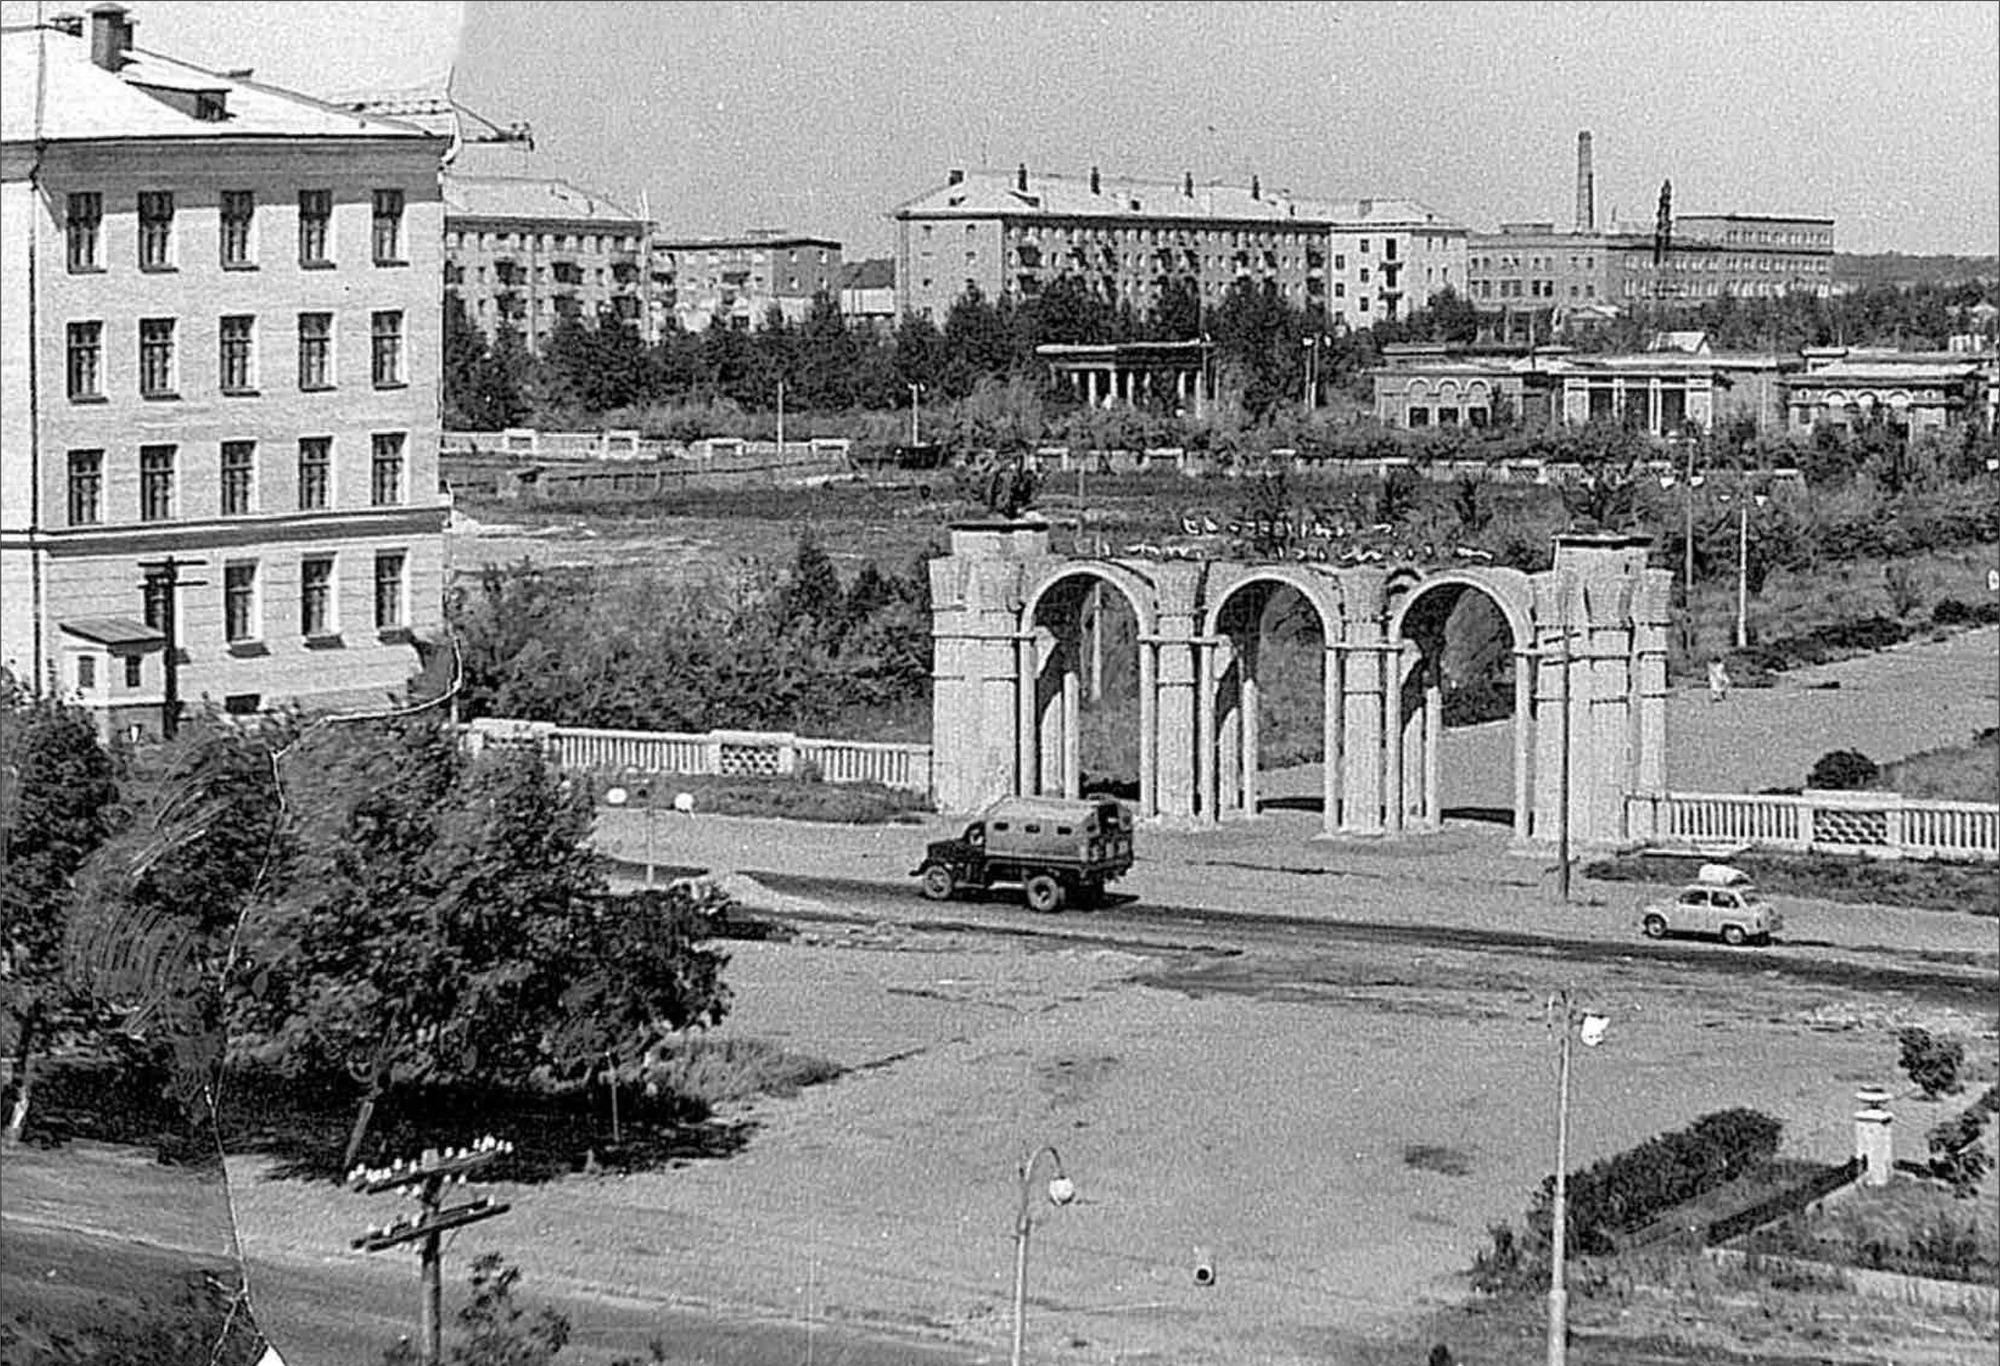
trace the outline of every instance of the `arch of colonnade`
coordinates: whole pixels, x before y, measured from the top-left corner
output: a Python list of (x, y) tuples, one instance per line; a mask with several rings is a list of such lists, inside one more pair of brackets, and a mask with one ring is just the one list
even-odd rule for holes
[(1197, 827), (1256, 814), (1259, 800), (1258, 648), (1274, 594), (1295, 589), (1297, 609), (1316, 617), (1323, 657), (1323, 829), (1326, 834), (1381, 835), (1439, 828), (1444, 620), (1463, 594), (1484, 595), (1505, 623), (1514, 662), (1512, 831), (1520, 844), (1555, 840), (1567, 747), (1570, 840), (1582, 846), (1616, 844), (1625, 838), (1626, 795), (1663, 790), (1669, 571), (1646, 569), (1646, 540), (1623, 536), (1559, 536), (1552, 569), (1533, 575), (1510, 569), (1335, 568), (1313, 563), (1086, 558), (1053, 553), (1043, 523), (992, 522), (954, 526), (950, 552), (931, 563), (934, 620), (933, 773), (940, 808), (965, 813), (1007, 794), (1081, 795), (1083, 698), (1101, 685), (1102, 613), (1121, 601), (1136, 627), (1138, 815)]

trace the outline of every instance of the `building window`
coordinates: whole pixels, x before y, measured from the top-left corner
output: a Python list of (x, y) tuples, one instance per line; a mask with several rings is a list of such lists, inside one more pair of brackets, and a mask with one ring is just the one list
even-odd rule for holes
[(400, 505), (403, 501), (404, 451), (404, 436), (400, 433), (375, 434), (372, 443), (371, 474), (371, 503), (376, 506)]
[(238, 440), (221, 443), (221, 513), (226, 516), (248, 515), (254, 511), (255, 442)]
[(88, 655), (79, 655), (76, 659), (76, 668), (77, 686), (80, 691), (93, 691), (96, 686), (96, 657)]
[(220, 241), (220, 261), (225, 268), (243, 268), (254, 264), (252, 233), (255, 213), (255, 194), (249, 190), (222, 191), (220, 213), (221, 226)]
[(254, 317), (247, 315), (233, 315), (221, 317), (219, 335), (219, 361), (220, 387), (224, 393), (245, 393), (253, 391), (255, 382), (253, 345), (254, 333)]
[(374, 598), (375, 625), (379, 631), (401, 628), (404, 624), (404, 596), (406, 555), (401, 552), (383, 552), (375, 555)]
[(403, 240), (404, 192), (397, 189), (377, 189), (373, 195), (373, 261), (378, 265), (404, 263)]
[(251, 642), (259, 638), (259, 614), (257, 608), (257, 575), (255, 562), (226, 564), (224, 571), (225, 640), (232, 644)]
[(81, 192), (68, 194), (66, 215), (67, 267), (72, 272), (94, 271), (103, 269), (102, 250), (102, 195), (96, 192)]
[(170, 191), (141, 192), (138, 197), (139, 265), (143, 270), (164, 270), (173, 268), (174, 196)]
[(175, 319), (142, 319), (140, 323), (140, 393), (147, 397), (171, 397), (175, 395)]
[(124, 684), (127, 689), (139, 689), (143, 683), (143, 657), (136, 655), (126, 655), (124, 659)]
[(101, 521), (102, 507), (103, 450), (76, 450), (68, 453), (67, 520), (70, 526), (96, 525)]
[(300, 632), (307, 639), (331, 635), (334, 631), (334, 560), (330, 557), (311, 557), (301, 561)]
[(330, 249), (330, 228), (332, 213), (331, 190), (302, 190), (298, 197), (299, 258), (302, 265), (322, 266), (331, 264)]
[(1429, 427), (1431, 418), (1430, 408), (1422, 406), (1412, 406), (1407, 411), (1407, 425), (1412, 428)]
[(141, 446), (140, 453), (140, 520), (148, 522), (168, 521), (174, 516), (176, 447), (169, 445)]
[(98, 321), (69, 323), (67, 330), (67, 393), (71, 400), (103, 398), (102, 346), (103, 324)]
[(307, 437), (300, 439), (298, 451), (298, 506), (301, 511), (326, 510), (330, 505), (331, 463), (331, 437)]
[(332, 388), (332, 313), (303, 313), (298, 316), (298, 383), (301, 390), (319, 390)]
[(374, 312), (372, 316), (372, 376), (374, 385), (378, 387), (395, 386), (404, 383), (403, 321), (404, 314), (399, 310)]

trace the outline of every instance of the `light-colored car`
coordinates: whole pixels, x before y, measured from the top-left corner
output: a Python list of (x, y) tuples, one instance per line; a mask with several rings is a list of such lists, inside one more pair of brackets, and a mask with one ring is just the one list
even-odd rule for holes
[(1658, 939), (1673, 933), (1718, 936), (1732, 947), (1750, 941), (1766, 943), (1782, 928), (1782, 917), (1741, 870), (1722, 864), (1705, 864), (1699, 871), (1695, 881), (1684, 886), (1672, 900), (1649, 901), (1640, 908), (1640, 926), (1647, 937)]

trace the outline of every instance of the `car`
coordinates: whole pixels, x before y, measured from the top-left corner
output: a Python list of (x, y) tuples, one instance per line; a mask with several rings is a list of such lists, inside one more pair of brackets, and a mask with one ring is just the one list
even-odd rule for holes
[(1782, 917), (1742, 870), (1724, 864), (1705, 864), (1699, 869), (1695, 880), (1685, 885), (1672, 900), (1650, 900), (1640, 908), (1640, 927), (1648, 938), (1661, 939), (1670, 934), (1717, 935), (1728, 945), (1738, 946), (1751, 941), (1767, 944), (1782, 927)]
[(914, 873), (926, 898), (939, 901), (1002, 884), (1020, 884), (1031, 909), (1046, 913), (1060, 910), (1067, 900), (1088, 907), (1101, 901), (1106, 884), (1128, 872), (1133, 862), (1133, 821), (1130, 811), (1114, 797), (1063, 799), (1039, 797), (1004, 797), (993, 803), (955, 839), (932, 842)]

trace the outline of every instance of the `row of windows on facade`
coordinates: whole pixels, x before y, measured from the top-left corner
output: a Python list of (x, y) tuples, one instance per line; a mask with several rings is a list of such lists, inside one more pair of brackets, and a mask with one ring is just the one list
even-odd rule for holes
[[(1105, 280), (1104, 288), (1127, 299), (1138, 300), (1144, 293), (1161, 287), (1172, 277), (1156, 274), (1144, 280), (1125, 278)], [(1278, 296), (1297, 300), (1324, 294), (1323, 281), (1313, 280), (1302, 283), (1277, 283)], [(1230, 284), (1206, 278), (1199, 281), (1199, 292), (1205, 300), (1218, 300), (1225, 296)], [(1027, 295), (1039, 293), (1042, 283), (1036, 276), (1023, 274), (1019, 279), (1020, 292)], [(1371, 294), (1356, 294), (1357, 308), (1359, 312), (1371, 312)], [(1335, 298), (1348, 298), (1347, 282), (1334, 280), (1332, 293)], [(926, 276), (919, 281), (919, 289), (928, 291), (935, 287), (935, 278)], [(964, 286), (966, 293), (976, 289), (979, 283), (975, 277), (966, 276)], [(1362, 283), (1367, 283), (1367, 272), (1363, 271)], [(1450, 283), (1447, 271), (1443, 283)]]
[[(182, 448), (168, 444), (139, 446), (137, 521), (166, 522), (189, 515), (181, 496)], [(258, 443), (249, 439), (220, 442), (217, 516), (251, 516), (261, 512)], [(105, 520), (106, 450), (76, 449), (67, 452), (67, 525), (74, 527), (102, 525)], [(298, 439), (295, 472), (296, 505), (299, 511), (329, 511), (335, 504), (333, 437), (317, 436)], [(407, 442), (405, 433), (374, 433), (371, 437), (369, 502), (372, 507), (400, 506), (406, 501)]]
[[(490, 277), (498, 286), (509, 287), (534, 282), (574, 285), (593, 283), (600, 289), (607, 286), (605, 267), (597, 267), (588, 279), (583, 268), (572, 263), (559, 262), (552, 266), (544, 265), (530, 268), (507, 264), (496, 265), (490, 269)], [(446, 285), (462, 284), (467, 278), (466, 266), (448, 262), (443, 270)], [(636, 273), (614, 268), (613, 286), (632, 286), (638, 283)], [(485, 284), (489, 277), (489, 267), (478, 265), (471, 268), (471, 278), (475, 283)], [(795, 287), (798, 280), (793, 276), (792, 282)]]
[(640, 239), (630, 235), (544, 233), (450, 230), (444, 235), (447, 249), (520, 249), (564, 251), (637, 251)]
[[(1557, 282), (1552, 280), (1531, 280), (1509, 279), (1497, 281), (1487, 279), (1471, 283), (1476, 298), (1519, 298), (1524, 297), (1553, 299), (1557, 297)], [(1579, 285), (1572, 282), (1567, 285), (1568, 298), (1596, 299), (1595, 283), (1584, 283), (1579, 294)], [(1528, 287), (1524, 296), (1523, 284)]]
[[(1251, 264), (1249, 256), (1241, 253), (1233, 257), (1222, 255), (1206, 256), (1189, 249), (1182, 257), (1182, 262), (1188, 269), (1224, 271), (1234, 266), (1240, 270)], [(1099, 258), (1110, 269), (1143, 270), (1150, 261), (1172, 265), (1172, 258), (1165, 250), (1150, 258), (1144, 253), (1123, 255), (1106, 247)], [(1281, 256), (1275, 252), (1266, 252), (1257, 264), (1264, 268), (1291, 270), (1323, 268), (1324, 256), (1312, 255), (1301, 257)], [(1042, 265), (1040, 249), (1031, 244), (1015, 249), (1021, 266), (1035, 268)], [(1068, 252), (1069, 263), (1079, 265), (1089, 264), (1089, 254), (1080, 247)], [(1348, 270), (1348, 261), (1344, 252), (1333, 256), (1333, 270)], [(1371, 266), (1359, 265), (1359, 280), (1365, 284), (1370, 278)], [(968, 264), (978, 259), (977, 249), (968, 249), (964, 254)], [(928, 248), (919, 251), (919, 259), (930, 259), (933, 254)], [(1383, 269), (1387, 272), (1397, 269), (1385, 261)]]
[[(179, 318), (143, 318), (138, 321), (138, 393), (145, 398), (179, 398)], [(100, 319), (67, 324), (67, 394), (71, 401), (86, 402), (107, 399), (106, 324)], [(255, 315), (223, 315), (218, 324), (218, 386), (224, 394), (255, 394), (259, 384)], [(302, 391), (333, 389), (336, 370), (334, 366), (335, 319), (330, 311), (297, 314), (297, 386)], [(381, 310), (370, 315), (370, 373), (374, 387), (391, 388), (406, 385), (408, 360), (402, 310)]]
[[(1213, 239), (1219, 245), (1235, 247), (1271, 247), (1308, 245), (1328, 239), (1326, 230), (1275, 231), (1141, 227), (1104, 227), (1079, 225), (1003, 224), (1003, 233), (1008, 239), (1039, 243), (1043, 236), (1066, 243), (1142, 243), (1158, 245), (1190, 245), (1197, 239)], [(1423, 249), (1433, 251), (1445, 249), (1451, 239), (1447, 236), (1421, 234)], [(1392, 235), (1382, 238), (1384, 260), (1397, 260), (1400, 239)], [(1357, 249), (1360, 255), (1371, 255), (1374, 238), (1358, 238)], [(922, 236), (932, 237), (934, 224), (921, 224)], [(979, 225), (967, 222), (964, 235), (973, 236)], [(1412, 235), (1412, 246), (1420, 239)]]
[[(307, 640), (328, 640), (340, 633), (337, 555), (303, 556), (299, 562), (298, 634)], [(235, 647), (262, 643), (264, 603), (259, 561), (228, 561), (223, 568), (222, 597), (224, 642)], [(373, 557), (373, 625), (378, 632), (399, 631), (407, 628), (407, 554), (402, 551), (377, 551)], [(146, 624), (156, 630), (165, 630), (167, 593), (176, 592), (175, 616), (184, 620), (183, 600), (189, 589), (172, 590), (156, 578), (145, 585), (142, 602)], [(76, 659), (76, 687), (87, 694), (97, 688), (96, 656), (81, 653)], [(124, 684), (128, 689), (142, 686), (143, 660), (136, 655), (124, 658)], [(185, 637), (176, 641), (177, 648), (186, 648)]]
[[(176, 197), (173, 191), (143, 191), (137, 195), (137, 265), (144, 270), (173, 270), (180, 264)], [(253, 268), (259, 263), (259, 207), (254, 190), (226, 190), (221, 193), (219, 210), (218, 263), (225, 268)], [(99, 192), (77, 192), (67, 195), (66, 234), (68, 269), (74, 273), (106, 270), (104, 247), (104, 196)], [(323, 268), (334, 264), (333, 197), (331, 190), (300, 190), (297, 197), (297, 245), (300, 265)], [(405, 196), (402, 190), (380, 189), (373, 191), (371, 249), (374, 265), (405, 265)]]

